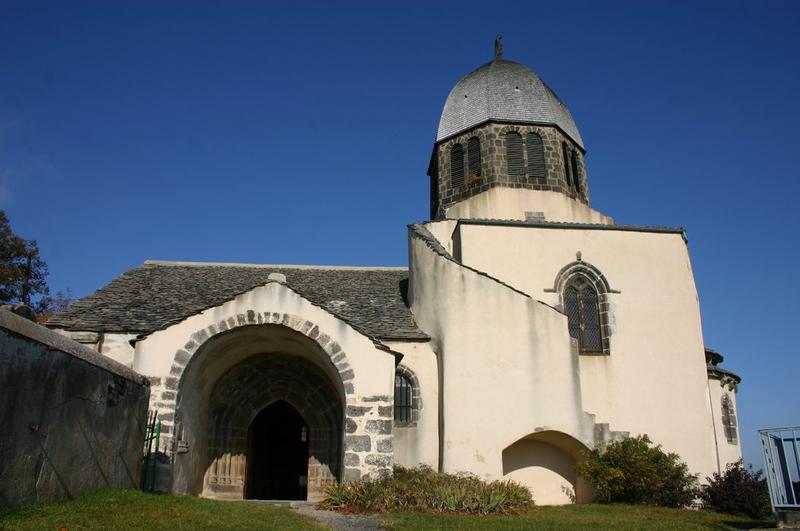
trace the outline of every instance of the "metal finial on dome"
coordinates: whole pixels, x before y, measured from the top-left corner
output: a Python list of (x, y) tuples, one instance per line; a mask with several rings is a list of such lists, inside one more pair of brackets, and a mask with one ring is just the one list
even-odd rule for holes
[(503, 53), (502, 36), (503, 35), (498, 34), (494, 42), (494, 57), (497, 58), (501, 57)]

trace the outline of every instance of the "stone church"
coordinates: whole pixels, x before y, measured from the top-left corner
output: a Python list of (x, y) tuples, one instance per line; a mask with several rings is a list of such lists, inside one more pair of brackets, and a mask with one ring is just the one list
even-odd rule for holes
[(409, 267), (339, 267), (145, 261), (54, 318), (47, 325), (146, 376), (151, 383), (150, 405), (162, 423), (162, 473), (173, 493), (225, 499), (319, 499), (329, 483), (372, 479), (390, 475), (393, 465), (427, 465), (446, 472), (468, 472), (487, 479), (511, 478), (529, 487), (538, 505), (588, 501), (592, 493), (574, 472), (583, 451), (627, 435), (645, 434), (679, 456), (702, 478), (741, 457), (736, 419), (736, 393), (739, 377), (721, 367), (722, 355), (704, 347), (699, 304), (684, 229), (620, 224), (591, 207), (584, 141), (567, 106), (532, 70), (495, 52), (495, 58), (455, 83), (444, 104), (429, 167), (431, 220), (408, 226)]

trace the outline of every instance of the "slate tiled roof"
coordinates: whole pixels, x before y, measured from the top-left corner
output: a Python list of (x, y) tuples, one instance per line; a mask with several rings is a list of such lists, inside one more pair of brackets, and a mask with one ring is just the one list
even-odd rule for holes
[(560, 128), (579, 145), (583, 148), (583, 142), (570, 111), (558, 96), (531, 70), (526, 66), (515, 62), (502, 59), (496, 59), (473, 71), (457, 83), (448, 96), (440, 120), (437, 136), (437, 142), (489, 120), (554, 124)]
[(50, 319), (47, 326), (72, 330), (104, 332), (125, 332), (146, 334), (168, 326), (205, 309), (219, 305), (235, 296), (267, 283), (270, 273), (283, 273), (288, 287), (372, 337), (383, 339), (428, 339), (426, 335), (417, 328), (404, 301), (408, 272), (406, 268), (359, 268), (186, 263), (149, 261), (127, 272), (93, 294), (78, 301), (66, 310)]
[(686, 230), (682, 227), (676, 227), (643, 225), (592, 223), (578, 222), (558, 221), (510, 220), (506, 219), (476, 218), (464, 218), (452, 220), (459, 224), (468, 225), (490, 225), (566, 229), (593, 230), (644, 232), (667, 233), (681, 234), (686, 239)]

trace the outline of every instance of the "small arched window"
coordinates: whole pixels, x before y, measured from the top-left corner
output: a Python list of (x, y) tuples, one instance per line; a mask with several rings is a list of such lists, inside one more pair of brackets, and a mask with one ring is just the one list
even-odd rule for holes
[(506, 153), (509, 176), (524, 176), (525, 172), (523, 147), (522, 138), (518, 132), (511, 131), (506, 134)]
[(463, 185), (464, 181), (464, 156), (462, 144), (456, 144), (452, 146), (450, 155), (451, 171), (451, 187), (459, 187)]
[(571, 166), (569, 156), (569, 150), (566, 143), (564, 142), (562, 143), (563, 159), (564, 171), (566, 182), (568, 187), (572, 187), (572, 183)]
[(598, 292), (592, 283), (583, 274), (577, 274), (568, 283), (564, 292), (564, 308), (567, 316), (570, 336), (578, 341), (580, 354), (603, 354), (603, 342), (599, 306)]
[(394, 406), (394, 421), (400, 423), (410, 423), (414, 421), (414, 409), (413, 405), (414, 391), (414, 386), (409, 376), (398, 370), (395, 375)]
[(468, 142), (468, 178), (481, 177), (481, 152), (480, 139), (476, 137), (471, 137)]
[(545, 178), (545, 168), (544, 149), (541, 136), (536, 133), (528, 133), (526, 141), (527, 151), (528, 175), (537, 178)]
[(737, 423), (733, 405), (728, 395), (724, 394), (722, 398), (722, 422), (725, 435), (727, 441), (732, 444), (737, 444)]
[(582, 194), (581, 179), (581, 175), (577, 152), (573, 150), (571, 160), (572, 173), (576, 191), (579, 195)]

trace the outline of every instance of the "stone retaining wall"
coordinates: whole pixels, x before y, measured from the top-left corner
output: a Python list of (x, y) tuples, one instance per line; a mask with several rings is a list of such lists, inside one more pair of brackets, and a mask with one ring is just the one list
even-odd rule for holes
[(135, 372), (67, 338), (8, 311), (0, 311), (0, 507), (11, 507), (42, 501), (69, 499), (85, 491), (108, 487), (138, 487), (149, 392), (147, 381)]

